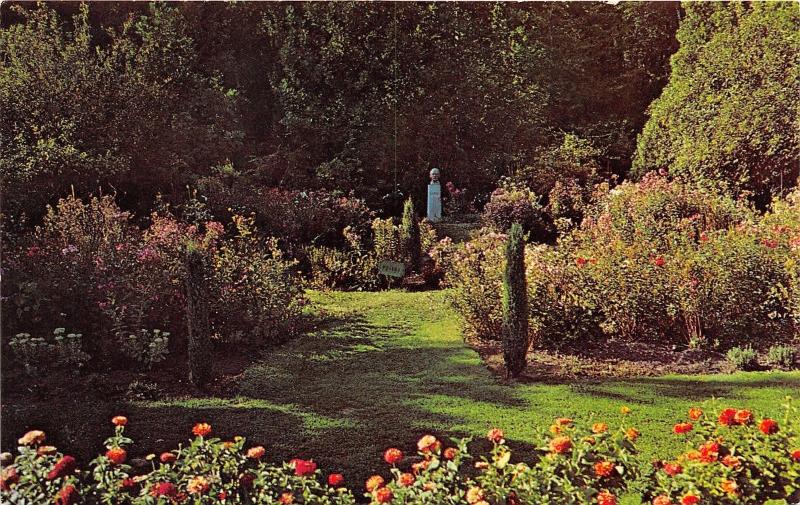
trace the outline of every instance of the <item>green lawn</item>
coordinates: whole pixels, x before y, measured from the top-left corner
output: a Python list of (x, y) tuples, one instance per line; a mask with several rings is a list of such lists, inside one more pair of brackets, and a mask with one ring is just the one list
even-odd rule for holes
[(78, 443), (76, 450), (99, 449), (102, 439), (109, 433), (108, 418), (115, 413), (127, 413), (131, 420), (129, 432), (143, 451), (161, 451), (188, 437), (191, 424), (202, 419), (211, 423), (219, 436), (243, 435), (253, 442), (265, 445), (273, 458), (314, 457), (325, 471), (343, 471), (351, 485), (359, 485), (374, 469), (382, 469), (381, 452), (389, 445), (412, 451), (417, 437), (429, 431), (444, 437), (484, 434), (491, 426), (503, 427), (509, 440), (523, 453), (537, 427), (547, 427), (555, 417), (566, 416), (585, 421), (598, 418), (616, 422), (621, 404), (633, 408), (629, 421), (643, 432), (640, 441), (644, 461), (678, 450), (670, 427), (690, 406), (712, 397), (723, 397), (734, 406), (744, 406), (778, 415), (783, 398), (800, 387), (800, 373), (745, 373), (715, 376), (674, 376), (550, 384), (501, 384), (482, 364), (476, 352), (464, 345), (459, 332), (458, 320), (446, 304), (443, 292), (409, 293), (396, 291), (381, 293), (311, 293), (320, 324), (315, 332), (267, 352), (239, 379), (239, 391), (231, 391), (231, 398), (193, 398), (123, 404), (91, 398), (66, 400), (52, 405), (3, 405), (4, 428), (22, 429), (34, 426), (58, 432), (63, 449)]

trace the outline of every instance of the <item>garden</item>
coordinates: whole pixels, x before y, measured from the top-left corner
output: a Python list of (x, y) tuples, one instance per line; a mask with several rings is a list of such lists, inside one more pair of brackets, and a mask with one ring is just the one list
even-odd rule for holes
[(800, 497), (800, 306), (800, 12), (790, 3), (321, 3), (7, 3), (0, 28), (2, 244), (0, 500), (16, 504), (406, 504), (791, 505)]

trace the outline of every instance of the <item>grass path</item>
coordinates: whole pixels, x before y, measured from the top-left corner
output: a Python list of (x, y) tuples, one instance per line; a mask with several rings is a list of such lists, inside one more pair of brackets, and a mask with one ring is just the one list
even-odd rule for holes
[(48, 413), (39, 405), (3, 406), (4, 417), (15, 428), (40, 422), (45, 430), (63, 430), (97, 446), (108, 433), (107, 420), (112, 413), (127, 412), (131, 420), (130, 433), (141, 450), (159, 452), (187, 439), (190, 425), (202, 419), (211, 423), (219, 436), (245, 435), (251, 442), (266, 445), (271, 458), (313, 457), (325, 471), (343, 471), (350, 486), (359, 486), (365, 477), (383, 466), (380, 455), (387, 446), (396, 446), (411, 452), (418, 437), (430, 431), (442, 437), (474, 435), (481, 437), (492, 426), (502, 427), (511, 443), (524, 452), (537, 430), (548, 426), (555, 417), (566, 416), (588, 421), (596, 417), (614, 421), (622, 404), (634, 409), (629, 421), (643, 432), (640, 441), (644, 460), (677, 450), (670, 426), (692, 405), (712, 397), (724, 397), (734, 406), (747, 405), (758, 412), (778, 414), (784, 396), (800, 390), (800, 373), (743, 373), (720, 376), (674, 376), (550, 384), (501, 384), (482, 364), (477, 354), (462, 342), (457, 318), (447, 306), (442, 292), (409, 293), (393, 291), (381, 293), (310, 293), (320, 324), (312, 333), (265, 353), (240, 377), (238, 388), (227, 398), (190, 398), (123, 404), (95, 399), (82, 400), (86, 412), (77, 413), (61, 406)]

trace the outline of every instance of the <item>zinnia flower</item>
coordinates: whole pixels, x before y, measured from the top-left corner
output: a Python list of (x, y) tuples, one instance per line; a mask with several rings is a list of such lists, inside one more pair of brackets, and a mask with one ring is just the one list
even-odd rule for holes
[(630, 414), (631, 413), (631, 409), (630, 408), (626, 406), (622, 406), (620, 409), (621, 414), (626, 415)]
[(427, 469), (429, 464), (429, 460), (422, 460), (424, 461), (417, 462), (412, 464), (412, 470), (417, 474)]
[(734, 468), (741, 465), (740, 459), (736, 457), (731, 455), (726, 455), (721, 461), (722, 464), (730, 468)]
[(497, 428), (492, 428), (487, 434), (487, 439), (496, 444), (501, 444), (504, 440), (504, 435), (503, 431)]
[(469, 504), (475, 504), (485, 499), (485, 493), (483, 489), (477, 486), (472, 486), (467, 490), (466, 495), (466, 499)]
[(169, 482), (157, 482), (151, 487), (150, 494), (153, 497), (157, 498), (162, 497), (173, 498), (177, 496), (177, 489), (173, 483)]
[(723, 492), (730, 494), (738, 494), (738, 486), (735, 481), (727, 479), (722, 481), (720, 487)]
[(627, 438), (632, 441), (633, 441), (637, 440), (640, 435), (640, 432), (635, 428), (629, 428), (625, 433)]
[(285, 493), (284, 493), (279, 497), (278, 502), (282, 505), (290, 505), (294, 503), (294, 496), (291, 492), (287, 492)]
[(57, 452), (57, 448), (53, 446), (48, 445), (44, 445), (39, 447), (38, 446), (36, 453), (40, 456), (53, 455)]
[(372, 492), (379, 488), (384, 486), (385, 482), (381, 476), (377, 475), (373, 475), (366, 481), (365, 488), (367, 492)]
[(425, 435), (418, 440), (417, 446), (419, 451), (425, 453), (436, 452), (434, 451), (438, 450), (441, 444), (434, 436), (430, 435)]
[(384, 453), (383, 457), (385, 462), (391, 465), (395, 465), (400, 462), (403, 458), (403, 452), (396, 448), (388, 448)]
[(0, 490), (6, 491), (10, 490), (12, 485), (16, 484), (19, 480), (20, 476), (15, 466), (10, 466), (3, 469), (0, 473)]
[(458, 452), (456, 448), (452, 447), (449, 447), (445, 449), (443, 453), (443, 457), (448, 460), (452, 460), (456, 457)]
[(136, 481), (132, 478), (124, 478), (120, 483), (120, 488), (124, 490), (129, 490), (135, 488), (136, 484)]
[(409, 487), (413, 485), (415, 481), (414, 475), (410, 473), (402, 473), (398, 478), (398, 484), (404, 487)]
[(699, 503), (701, 499), (697, 496), (693, 494), (690, 493), (685, 495), (681, 498), (681, 505), (694, 505)]
[(732, 408), (725, 408), (720, 414), (718, 418), (718, 422), (723, 425), (727, 426), (731, 426), (735, 424), (736, 420), (735, 421), (737, 410)]
[(119, 415), (112, 418), (112, 423), (116, 426), (125, 426), (129, 420), (124, 416)]
[(596, 499), (598, 505), (617, 505), (617, 501), (615, 496), (608, 491), (604, 490), (598, 494)]
[(212, 430), (211, 426), (207, 423), (198, 423), (194, 425), (192, 430), (193, 434), (200, 437), (206, 437), (210, 434)]
[(737, 424), (742, 425), (750, 424), (753, 420), (753, 416), (751, 410), (738, 410), (736, 414), (734, 419)]
[(377, 503), (389, 503), (393, 498), (393, 493), (391, 489), (387, 487), (381, 487), (374, 492), (374, 498)]
[(68, 484), (61, 489), (58, 494), (55, 500), (56, 505), (72, 505), (78, 503), (80, 497), (78, 492), (75, 486), (71, 484)]
[(556, 419), (555, 423), (560, 426), (564, 426), (569, 425), (573, 423), (573, 420), (569, 418), (559, 418), (557, 419)]
[(799, 462), (800, 462), (800, 449), (795, 449), (791, 452), (791, 456), (794, 461)]
[(768, 418), (764, 418), (759, 425), (759, 430), (763, 433), (767, 435), (771, 435), (778, 432), (778, 423), (772, 419)]
[(710, 463), (714, 462), (718, 460), (720, 447), (719, 443), (714, 441), (708, 441), (699, 448), (699, 460), (705, 463)]
[(688, 414), (689, 418), (693, 420), (697, 420), (702, 416), (703, 412), (700, 408), (694, 407), (693, 407), (689, 409)]
[(262, 458), (265, 454), (265, 448), (262, 446), (256, 446), (249, 449), (246, 453), (246, 457), (252, 459), (258, 459)]
[(570, 438), (565, 436), (560, 436), (562, 437), (557, 437), (551, 440), (549, 446), (552, 451), (559, 454), (563, 454), (569, 452), (572, 448), (572, 442)]
[(201, 476), (195, 476), (188, 481), (187, 487), (187, 491), (191, 494), (200, 495), (204, 494), (208, 491), (210, 487), (210, 483), (205, 477)]
[(296, 476), (306, 476), (311, 475), (315, 472), (317, 468), (317, 464), (310, 460), (306, 460), (295, 458), (290, 461), (294, 468), (294, 472)]
[(595, 463), (594, 468), (595, 474), (599, 477), (606, 477), (612, 474), (614, 470), (614, 463), (609, 461), (603, 461)]
[(665, 463), (663, 467), (664, 472), (669, 475), (673, 477), (678, 474), (682, 473), (683, 470), (680, 464), (676, 463)]
[(592, 432), (596, 434), (598, 434), (605, 433), (608, 429), (608, 425), (605, 423), (599, 422), (601, 423), (597, 423), (593, 424), (592, 428)]
[(675, 434), (684, 434), (689, 432), (693, 430), (693, 424), (691, 423), (679, 423), (674, 425), (673, 430)]
[(122, 464), (126, 461), (127, 453), (125, 449), (120, 447), (115, 447), (110, 449), (106, 452), (106, 456), (110, 461), (113, 464), (117, 465)]
[(18, 440), (18, 444), (23, 446), (39, 444), (45, 441), (45, 432), (38, 430), (31, 430), (26, 433)]
[(53, 469), (48, 473), (47, 478), (49, 480), (54, 480), (68, 475), (74, 471), (76, 467), (76, 461), (74, 457), (67, 455), (65, 455), (55, 464)]
[(653, 266), (654, 265), (658, 267), (663, 267), (665, 263), (665, 259), (661, 256), (657, 256), (652, 259)]
[(327, 481), (329, 485), (333, 487), (337, 487), (341, 485), (344, 481), (344, 476), (340, 473), (333, 473), (328, 476)]
[(673, 505), (669, 497), (665, 495), (660, 495), (653, 499), (652, 505)]
[(176, 461), (177, 457), (176, 455), (170, 452), (165, 452), (161, 454), (159, 458), (161, 462), (166, 464), (169, 463)]

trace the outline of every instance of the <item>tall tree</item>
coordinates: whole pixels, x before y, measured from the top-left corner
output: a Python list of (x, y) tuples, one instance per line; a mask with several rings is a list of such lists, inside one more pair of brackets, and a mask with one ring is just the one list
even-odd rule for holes
[(736, 192), (749, 190), (762, 203), (768, 202), (772, 193), (788, 189), (795, 184), (800, 166), (800, 11), (795, 4), (786, 2), (760, 3), (686, 3), (686, 13), (677, 35), (681, 46), (671, 61), (672, 71), (669, 83), (662, 94), (649, 108), (650, 117), (639, 139), (634, 167), (637, 176), (654, 169), (668, 168), (671, 173), (695, 180), (711, 180), (723, 183)]
[(522, 226), (518, 223), (514, 223), (509, 230), (505, 252), (505, 265), (503, 281), (503, 355), (507, 371), (510, 376), (516, 377), (525, 369), (527, 362), (527, 352), (530, 344), (528, 326), (528, 311), (527, 284), (525, 270), (525, 242)]

